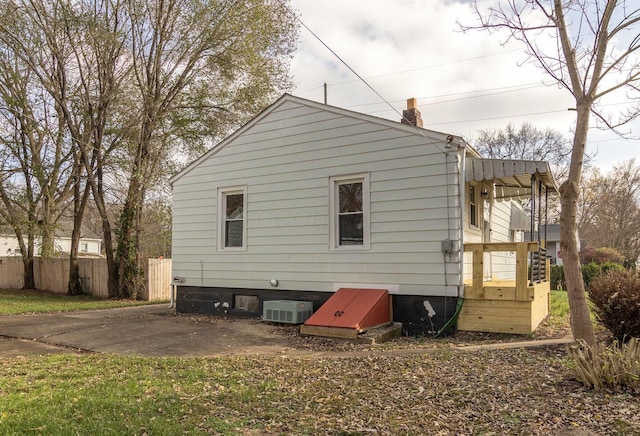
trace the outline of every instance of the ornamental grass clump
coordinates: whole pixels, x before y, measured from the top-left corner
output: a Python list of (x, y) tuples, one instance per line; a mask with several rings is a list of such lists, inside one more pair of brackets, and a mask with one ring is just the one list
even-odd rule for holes
[(573, 360), (577, 377), (583, 384), (596, 390), (600, 390), (606, 387), (616, 389), (627, 388), (636, 392), (640, 392), (640, 340), (632, 337), (627, 343), (621, 343), (616, 340), (609, 347), (601, 343), (592, 346), (583, 341), (569, 348), (569, 353)]
[(617, 270), (613, 269), (594, 278), (591, 282), (588, 289), (593, 311), (598, 321), (611, 332), (617, 341), (624, 342), (632, 337), (640, 338), (640, 275), (632, 270)]

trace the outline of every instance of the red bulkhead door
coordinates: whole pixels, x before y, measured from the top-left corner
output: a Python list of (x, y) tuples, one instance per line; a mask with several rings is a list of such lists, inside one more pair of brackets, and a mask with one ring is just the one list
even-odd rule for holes
[(386, 290), (374, 289), (363, 289), (341, 288), (306, 321), (305, 325), (345, 328), (360, 330), (390, 322), (390, 296)]

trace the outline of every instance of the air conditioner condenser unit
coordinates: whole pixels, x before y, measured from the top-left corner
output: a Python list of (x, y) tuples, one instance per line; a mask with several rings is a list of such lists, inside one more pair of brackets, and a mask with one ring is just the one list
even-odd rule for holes
[(273, 322), (279, 323), (302, 324), (313, 314), (313, 303), (305, 301), (280, 300), (263, 301), (263, 320)]

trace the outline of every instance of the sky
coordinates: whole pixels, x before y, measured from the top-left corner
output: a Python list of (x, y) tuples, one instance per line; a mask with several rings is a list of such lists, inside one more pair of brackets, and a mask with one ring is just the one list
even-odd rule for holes
[[(294, 95), (320, 102), (324, 100), (323, 84), (327, 83), (327, 104), (392, 120), (399, 120), (408, 98), (417, 98), (425, 128), (461, 136), (473, 145), (480, 130), (500, 130), (510, 123), (517, 127), (526, 121), (541, 129), (551, 128), (571, 139), (575, 118), (573, 98), (567, 90), (559, 88), (542, 69), (529, 62), (522, 44), (513, 41), (503, 46), (504, 36), (479, 31), (461, 32), (458, 23), (472, 25), (476, 23), (472, 3), (447, 0), (291, 0), (291, 5), (300, 15), (301, 21), (341, 58), (379, 94), (381, 98), (353, 73), (304, 27), (300, 28), (300, 43), (290, 65), (295, 85)], [(640, 155), (640, 120), (622, 128), (633, 139), (623, 140), (614, 132), (590, 128), (587, 152), (593, 158), (593, 164), (606, 173), (617, 163)], [(621, 102), (609, 101), (611, 108)], [(539, 44), (554, 44), (549, 40)]]

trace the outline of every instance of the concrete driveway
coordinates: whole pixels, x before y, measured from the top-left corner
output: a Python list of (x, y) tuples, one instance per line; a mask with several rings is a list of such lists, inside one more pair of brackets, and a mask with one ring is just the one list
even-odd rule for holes
[(281, 353), (289, 349), (287, 335), (278, 334), (274, 327), (257, 319), (226, 319), (194, 315), (177, 315), (165, 304), (113, 309), (29, 315), (0, 316), (0, 357), (10, 357), (22, 355), (73, 352), (93, 352), (158, 356), (194, 357), (227, 354), (270, 354)]

